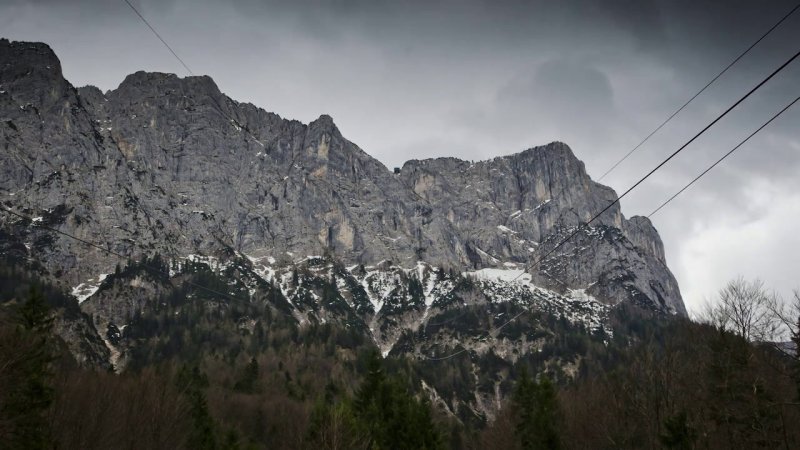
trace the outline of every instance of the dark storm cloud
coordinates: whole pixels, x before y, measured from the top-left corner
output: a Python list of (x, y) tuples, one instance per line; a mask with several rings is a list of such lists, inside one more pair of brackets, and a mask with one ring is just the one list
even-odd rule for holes
[[(445, 156), (477, 159), (512, 153), (553, 140), (566, 141), (597, 178), (792, 7), (794, 1), (630, 0), (526, 1), (460, 0), (379, 2), (364, 0), (235, 0), (231, 2), (135, 0), (135, 4), (197, 74), (210, 74), (229, 96), (308, 123), (322, 113), (331, 114), (345, 135), (389, 166), (400, 166), (406, 159)], [(670, 267), (676, 273), (690, 309), (735, 275), (760, 276), (784, 292), (800, 284), (798, 257), (785, 250), (800, 247), (800, 235), (787, 225), (800, 217), (800, 141), (797, 130), (799, 107), (786, 114), (654, 218), (665, 242)], [(114, 89), (126, 74), (140, 69), (186, 73), (121, 0), (66, 1), (60, 0), (0, 0), (0, 30), (6, 38), (48, 42), (61, 57), (65, 75), (76, 85), (95, 84), (104, 89)], [(798, 49), (800, 16), (798, 12), (604, 181), (621, 192), (700, 129)], [(648, 213), (800, 92), (800, 65), (798, 61), (622, 201), (625, 215)]]

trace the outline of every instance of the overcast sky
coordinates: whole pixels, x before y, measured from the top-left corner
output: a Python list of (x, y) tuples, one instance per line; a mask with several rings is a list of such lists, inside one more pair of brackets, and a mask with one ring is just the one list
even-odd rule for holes
[[(789, 10), (795, 0), (727, 1), (651, 1), (647, 0), (579, 1), (411, 0), (384, 2), (366, 0), (222, 1), (194, 0), (131, 0), (196, 74), (209, 74), (230, 97), (305, 123), (329, 113), (345, 136), (391, 168), (409, 159), (450, 156), (476, 160), (514, 153), (555, 140), (567, 142), (596, 179)], [(653, 218), (665, 244), (668, 261), (691, 312), (735, 276), (759, 277), (786, 297), (800, 284), (800, 126), (799, 104)], [(75, 85), (93, 84), (104, 90), (116, 88), (126, 75), (139, 70), (187, 73), (123, 1), (0, 0), (0, 36), (12, 39), (42, 41), (52, 46), (61, 59), (65, 77)], [(800, 10), (604, 181), (621, 193), (800, 48)], [(625, 216), (645, 215), (800, 93), (800, 60), (796, 62), (621, 202)]]

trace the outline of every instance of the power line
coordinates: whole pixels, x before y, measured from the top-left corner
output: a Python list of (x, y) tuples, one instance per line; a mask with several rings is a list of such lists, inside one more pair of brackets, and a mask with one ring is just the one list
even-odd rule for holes
[(465, 309), (462, 313), (457, 315), (457, 316), (438, 322), (431, 323), (427, 321), (425, 323), (425, 327), (426, 329), (431, 326), (439, 326), (456, 321), (458, 319), (466, 315), (468, 311)]
[(785, 15), (759, 38), (730, 63), (687, 101), (651, 132), (640, 142), (598, 178), (598, 182), (602, 180), (650, 139), (654, 135), (692, 102), (742, 58), (771, 33), (797, 10), (800, 9), (800, 4), (798, 4)]
[[(527, 264), (522, 273), (513, 280), (518, 278), (534, 265), (542, 261), (569, 240), (580, 232), (583, 227), (591, 223), (613, 206), (645, 180), (721, 119), (800, 55), (799, 51), (791, 58), (709, 124), (696, 135), (637, 182), (614, 201), (584, 224), (577, 227), (575, 231), (560, 242), (548, 252), (533, 263)], [(800, 7), (800, 3), (771, 28), (713, 79), (655, 130), (603, 175), (600, 180), (614, 169), (659, 130), (737, 62)], [(192, 71), (149, 23), (133, 6), (128, 0), (124, 0), (156, 36), (170, 51), (189, 73), (193, 75)], [(212, 99), (217, 106), (217, 111), (224, 117), (238, 125), (238, 121), (225, 114), (216, 99)], [(262, 142), (252, 134), (246, 126), (239, 127), (263, 146)], [(517, 318), (526, 311), (519, 314), (504, 324), (490, 332), (495, 332)], [(440, 359), (449, 359), (467, 350), (463, 349), (456, 353)], [(95, 247), (106, 250), (99, 246), (93, 245)]]
[[(785, 63), (702, 130), (696, 135), (637, 182), (614, 201), (584, 224), (579, 225), (574, 232), (568, 236), (542, 257), (537, 259), (536, 265), (559, 248), (567, 241), (579, 233), (582, 227), (586, 226), (594, 221), (650, 176), (721, 119), (800, 55), (799, 51)], [(642, 141), (600, 177), (598, 181), (602, 179), (617, 167), (695, 99), (750, 51), (798, 9), (800, 8), (799, 3), (749, 47), (720, 72), (699, 91), (663, 122)], [(191, 75), (194, 75), (192, 71), (170, 46), (128, 0), (124, 0), (128, 5), (166, 47)], [(238, 125), (238, 121), (225, 114), (218, 102), (212, 98), (217, 105), (218, 112), (224, 117)], [(497, 331), (527, 311), (523, 311), (499, 327), (493, 329), (490, 333)], [(252, 134), (246, 126), (239, 127), (263, 146), (262, 142)], [(449, 359), (467, 350), (463, 349), (454, 354), (441, 358), (428, 358), (433, 360), (440, 359)], [(655, 213), (689, 186), (685, 188), (666, 202), (650, 215)], [(533, 264), (528, 264), (515, 280), (527, 271)], [(696, 181), (712, 168), (709, 168), (692, 182)], [(766, 124), (746, 139), (742, 144), (766, 125)], [(88, 243), (91, 245), (105, 251), (102, 247)], [(767, 123), (768, 125), (777, 115)], [(790, 104), (781, 113), (789, 108)]]
[[(222, 105), (214, 97), (209, 95), (209, 99), (213, 102), (212, 109), (216, 110), (222, 117), (236, 125), (240, 131), (244, 131), (248, 135), (262, 147), (266, 147), (267, 145), (254, 135), (246, 124), (241, 123), (223, 110)], [(168, 49), (183, 66), (188, 71), (190, 75), (194, 75), (192, 71), (177, 54), (172, 48), (160, 35), (155, 29), (133, 6), (128, 0), (124, 0), (137, 15), (148, 27), (155, 35)], [(289, 165), (287, 172), (287, 178), (292, 169), (293, 165)], [(418, 194), (412, 190), (415, 195), (426, 202), (428, 201), (424, 199)], [(321, 180), (329, 185), (326, 180)]]
[[(149, 22), (133, 5), (129, 0), (123, 0), (130, 8), (152, 32), (187, 71), (191, 76), (195, 76), (193, 72), (183, 60)], [(94, 243), (48, 226), (38, 225), (39, 228), (45, 229), (65, 236), (112, 255), (125, 259), (128, 257)], [(223, 111), (221, 105), (213, 96), (208, 96), (217, 106), (215, 109), (224, 117), (237, 125), (248, 134), (263, 147), (265, 145), (261, 141), (252, 134), (246, 126), (241, 126), (238, 121), (232, 118)], [(220, 295), (231, 300), (248, 303), (246, 300), (235, 297), (195, 283), (190, 281), (185, 282), (190, 285), (214, 294)], [(33, 219), (3, 206), (3, 210), (18, 217), (31, 221)], [(147, 265), (142, 263), (141, 266), (149, 270), (157, 272), (169, 276), (169, 273), (152, 266)]]
[(723, 118), (735, 108), (800, 56), (800, 50), (779, 67), (718, 116), (690, 139), (635, 183), (616, 199), (586, 222), (578, 226), (574, 232), (561, 241), (547, 253), (532, 263), (526, 265), (525, 270), (519, 275), (515, 279), (519, 278), (527, 270), (534, 265), (539, 263), (573, 237), (578, 234), (583, 226), (587, 226), (598, 218), (612, 207), (617, 204), (627, 195), (653, 174), (657, 171)]
[(467, 348), (462, 348), (462, 349), (454, 353), (441, 357), (427, 357), (424, 359), (431, 361), (441, 361), (445, 360), (450, 359), (463, 353), (469, 350), (465, 349)]
[[(195, 76), (193, 72), (174, 50), (166, 41), (138, 10), (131, 4), (129, 0), (123, 0), (162, 43), (187, 71), (191, 76)], [(208, 96), (216, 106), (215, 110), (226, 119), (232, 122), (241, 130), (242, 130), (263, 147), (266, 145), (252, 133), (248, 127), (224, 112), (221, 105), (219, 103), (213, 96)]]
[[(213, 102), (212, 109), (216, 110), (222, 117), (236, 125), (240, 131), (244, 131), (248, 135), (262, 147), (267, 145), (254, 135), (246, 124), (241, 123), (225, 112), (221, 104), (213, 96), (209, 95), (209, 99)], [(128, 5), (136, 14), (148, 27), (154, 34), (183, 66), (193, 77), (193, 72), (154, 28), (139, 12), (128, 0), (124, 0)], [(397, 261), (396, 253), (385, 242), (381, 241), (389, 250)], [(290, 165), (287, 170), (287, 178), (289, 173), (294, 165)], [(329, 186), (332, 185), (325, 180), (318, 179)], [(418, 197), (420, 196), (414, 192)]]
[[(516, 281), (532, 267), (543, 261), (560, 247), (579, 233), (583, 228), (587, 226), (620, 201), (624, 197), (668, 162), (740, 104), (796, 59), (800, 56), (800, 50), (796, 53), (727, 109), (716, 118), (639, 180), (615, 200), (595, 215), (588, 221), (577, 226), (575, 230), (546, 253), (531, 263), (527, 264), (521, 273), (511, 280)], [(754, 133), (736, 147), (740, 146), (756, 133), (794, 104), (798, 100), (795, 100), (766, 123), (763, 125)], [(425, 358), (433, 360), (445, 360), (456, 356), (466, 351), (466, 349), (461, 350), (448, 356), (434, 358)], [(528, 310), (526, 310), (511, 319), (512, 321)], [(489, 336), (491, 331), (484, 336)], [(729, 154), (736, 150), (734, 148)]]
[[(96, 249), (124, 260), (129, 257), (96, 243), (80, 238), (71, 234), (43, 224), (37, 224), (36, 227), (59, 234)], [(189, 73), (190, 75), (194, 76), (194, 74), (188, 66), (154, 28), (128, 0), (123, 0), (147, 26)], [(228, 299), (246, 304), (251, 304), (245, 299), (239, 298), (196, 283), (189, 280), (184, 282), (189, 285), (213, 294), (219, 295)], [(217, 106), (216, 110), (224, 117), (238, 125), (257, 142), (264, 147), (264, 144), (249, 131), (246, 126), (241, 126), (238, 121), (225, 114), (219, 102), (211, 96), (209, 96)], [(35, 223), (32, 217), (17, 212), (1, 204), (3, 211), (27, 221)], [(152, 272), (158, 273), (170, 277), (170, 273), (153, 266), (141, 262), (140, 266)]]
[[(515, 320), (528, 310), (524, 310), (513, 317), (501, 325), (490, 330), (485, 336), (489, 336), (497, 332), (501, 329)], [(441, 357), (426, 357), (427, 360), (436, 361), (440, 361), (450, 359), (463, 353), (469, 350), (466, 348), (462, 348), (462, 349), (454, 353)]]
[(691, 186), (720, 163), (772, 122), (800, 100), (800, 95), (791, 102), (749, 135), (737, 145), (698, 175), (690, 182), (651, 212), (647, 217), (650, 218)]
[(188, 66), (177, 54), (172, 48), (160, 35), (154, 28), (135, 7), (131, 4), (129, 0), (123, 0), (136, 14), (147, 26), (163, 44), (181, 64), (185, 68), (189, 74), (193, 76), (194, 74)]

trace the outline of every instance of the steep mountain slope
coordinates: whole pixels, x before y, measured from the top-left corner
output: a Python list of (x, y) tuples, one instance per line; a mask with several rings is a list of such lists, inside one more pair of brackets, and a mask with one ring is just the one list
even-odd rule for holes
[[(327, 252), (346, 264), (375, 264), (385, 259), (410, 269), (420, 261), (461, 271), (493, 267), (522, 267), (558, 242), (559, 238), (617, 198), (610, 188), (594, 183), (566, 144), (554, 143), (509, 156), (472, 164), (451, 158), (407, 162), (398, 176), (343, 137), (327, 115), (307, 125), (232, 100), (222, 94), (210, 78), (139, 72), (127, 77), (117, 89), (104, 94), (94, 87), (75, 89), (62, 76), (58, 59), (45, 44), (0, 41), (0, 110), (3, 147), (0, 191), (4, 204), (69, 233), (99, 242), (115, 251), (136, 258), (157, 252), (173, 260), (194, 255), (218, 256), (228, 249), (256, 258), (269, 256), (286, 262)], [(665, 312), (685, 314), (676, 282), (665, 265), (661, 240), (646, 218), (625, 219), (616, 205), (576, 238), (531, 270), (535, 283), (563, 293), (568, 289), (584, 289), (607, 304), (633, 300)], [(52, 275), (72, 287), (91, 288), (99, 283), (98, 274), (111, 272), (120, 259), (4, 216), (3, 225), (33, 249), (34, 256)]]

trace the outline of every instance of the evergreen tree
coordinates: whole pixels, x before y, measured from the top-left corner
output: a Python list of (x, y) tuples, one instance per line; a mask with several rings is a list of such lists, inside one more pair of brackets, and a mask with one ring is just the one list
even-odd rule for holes
[(254, 356), (247, 365), (241, 379), (234, 384), (234, 389), (241, 392), (249, 393), (253, 393), (256, 391), (257, 383), (259, 376), (259, 369), (258, 362)]
[(532, 448), (536, 439), (536, 435), (534, 415), (536, 404), (536, 383), (528, 374), (527, 369), (523, 367), (520, 377), (517, 381), (513, 397), (513, 401), (518, 414), (515, 430), (518, 438), (521, 442), (524, 449)]
[(368, 439), (370, 448), (387, 449), (432, 449), (441, 448), (441, 437), (437, 428), (433, 422), (428, 402), (418, 400), (411, 395), (399, 380), (386, 377), (379, 354), (375, 350), (369, 354), (367, 364), (368, 374), (355, 396), (354, 409), (359, 426)]
[(671, 449), (688, 450), (694, 448), (694, 444), (697, 438), (696, 430), (689, 426), (686, 412), (682, 411), (677, 415), (667, 418), (664, 423), (665, 432), (658, 438), (664, 446)]
[(178, 373), (177, 380), (178, 386), (183, 389), (185, 394), (189, 401), (192, 420), (192, 429), (189, 438), (189, 448), (201, 450), (212, 450), (217, 448), (217, 440), (215, 434), (215, 428), (213, 419), (210, 414), (205, 394), (203, 390), (208, 385), (208, 381), (204, 374), (196, 367), (190, 369), (186, 366), (183, 366)]
[[(0, 421), (8, 424), (9, 436), (0, 439), (5, 441), (4, 446), (13, 449), (42, 449), (50, 446), (50, 430), (44, 415), (54, 400), (54, 390), (52, 386), (52, 374), (50, 366), (54, 358), (51, 346), (51, 334), (53, 320), (48, 307), (39, 291), (31, 288), (28, 298), (16, 311), (17, 329), (8, 335), (4, 335), (4, 342), (0, 342), (0, 348), (3, 348), (4, 369), (6, 373), (4, 385), (1, 389), (5, 391), (0, 397)], [(14, 353), (9, 355), (6, 351)]]
[(549, 378), (545, 377), (538, 383), (528, 375), (527, 370), (523, 367), (513, 398), (518, 414), (515, 430), (523, 449), (557, 449), (561, 447), (558, 431), (558, 406), (555, 388)]
[(52, 329), (53, 319), (49, 308), (40, 292), (35, 288), (32, 287), (26, 300), (17, 310), (18, 321), (24, 330), (38, 334), (39, 339), (46, 340), (49, 336), (49, 334)]
[(536, 422), (540, 437), (539, 442), (543, 445), (537, 448), (544, 448), (553, 449), (560, 448), (560, 438), (558, 433), (559, 427), (559, 415), (557, 393), (553, 384), (547, 376), (544, 376), (538, 384), (537, 395), (537, 411)]

